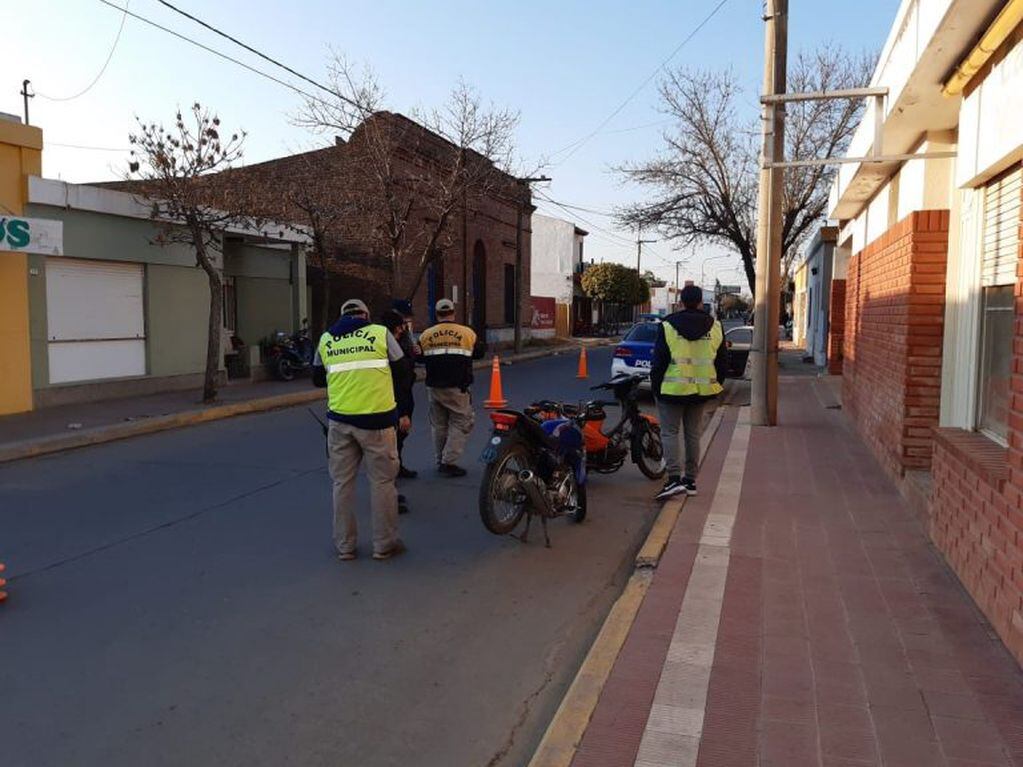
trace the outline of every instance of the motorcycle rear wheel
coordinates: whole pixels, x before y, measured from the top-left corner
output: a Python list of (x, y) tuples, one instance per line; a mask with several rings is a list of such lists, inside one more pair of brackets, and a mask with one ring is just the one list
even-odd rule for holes
[(523, 470), (533, 470), (533, 460), (528, 449), (520, 443), (512, 442), (492, 463), (488, 464), (484, 470), (479, 493), (479, 504), (481, 519), (487, 530), (496, 535), (505, 535), (511, 533), (519, 523), (525, 513), (528, 500), (523, 492), (518, 486), (518, 473)]
[(661, 479), (665, 473), (665, 464), (662, 440), (659, 428), (644, 421), (642, 426), (635, 427), (632, 436), (632, 458), (646, 478), (653, 480)]

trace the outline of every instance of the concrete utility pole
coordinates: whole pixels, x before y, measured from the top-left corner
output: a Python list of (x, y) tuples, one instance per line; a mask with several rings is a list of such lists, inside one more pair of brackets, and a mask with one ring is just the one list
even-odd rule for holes
[[(755, 325), (751, 356), (752, 386), (751, 417), (753, 425), (776, 425), (777, 419), (778, 354), (778, 332), (782, 230), (783, 169), (772, 165), (784, 160), (784, 104), (775, 102), (764, 103), (762, 117), (763, 137), (758, 206), (755, 312)], [(786, 89), (788, 0), (765, 0), (765, 47), (763, 92), (765, 96), (784, 94)]]
[[(524, 213), (524, 203), (521, 196), (518, 201), (517, 214), (515, 275), (514, 284), (514, 349), (516, 353), (521, 352), (522, 342), (521, 332), (522, 264), (522, 221)], [(552, 179), (546, 175), (539, 177), (526, 177), (517, 179), (519, 183), (524, 184), (528, 192), (531, 182), (548, 182)]]
[(642, 244), (658, 242), (657, 240), (651, 239), (640, 239), (640, 230), (637, 228), (637, 237), (636, 241), (637, 247), (637, 273), (641, 275), (641, 250)]

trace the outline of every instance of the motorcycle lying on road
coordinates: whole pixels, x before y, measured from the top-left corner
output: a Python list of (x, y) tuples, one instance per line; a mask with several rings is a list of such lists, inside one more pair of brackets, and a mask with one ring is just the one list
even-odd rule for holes
[(544, 406), (556, 403), (538, 403), (521, 412), (504, 409), (492, 412), (493, 433), (481, 457), (485, 467), (479, 493), (480, 514), (484, 525), (490, 532), (500, 535), (511, 534), (526, 514), (528, 524), (519, 539), (526, 543), (533, 516), (540, 516), (546, 546), (550, 546), (546, 520), (565, 515), (580, 523), (586, 517), (586, 466), (581, 418), (544, 417), (550, 413)]

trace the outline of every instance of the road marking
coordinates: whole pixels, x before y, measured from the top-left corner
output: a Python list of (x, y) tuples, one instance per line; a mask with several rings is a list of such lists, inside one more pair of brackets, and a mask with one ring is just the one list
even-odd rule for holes
[(696, 764), (702, 733), (707, 697), (730, 558), (730, 545), (732, 530), (737, 513), (750, 436), (749, 407), (743, 407), (733, 432), (720, 477), (702, 533), (698, 550), (637, 756), (633, 767), (686, 767)]
[[(571, 762), (592, 716), (604, 686), (631, 628), (653, 576), (654, 570), (686, 499), (682, 498), (666, 501), (636, 560), (636, 567), (623, 592), (617, 599), (550, 723), (530, 762), (528, 767), (567, 767)], [(701, 464), (724, 416), (723, 408), (718, 406), (701, 437)]]

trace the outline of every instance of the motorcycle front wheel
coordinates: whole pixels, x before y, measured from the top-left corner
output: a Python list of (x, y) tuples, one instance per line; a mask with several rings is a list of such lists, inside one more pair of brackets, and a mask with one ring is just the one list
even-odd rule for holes
[(494, 461), (486, 465), (484, 470), (479, 493), (479, 505), (481, 518), (484, 525), (492, 534), (503, 535), (511, 533), (519, 523), (526, 510), (528, 499), (520, 487), (518, 476), (522, 470), (533, 470), (533, 460), (528, 449), (520, 443), (512, 442)]
[(293, 363), (288, 357), (282, 355), (277, 358), (274, 364), (274, 371), (275, 377), (282, 381), (292, 381), (295, 377), (295, 367)]
[(665, 464), (663, 448), (660, 431), (658, 427), (643, 420), (642, 424), (635, 427), (632, 436), (632, 456), (640, 471), (648, 478), (654, 480), (662, 478), (665, 473)]

